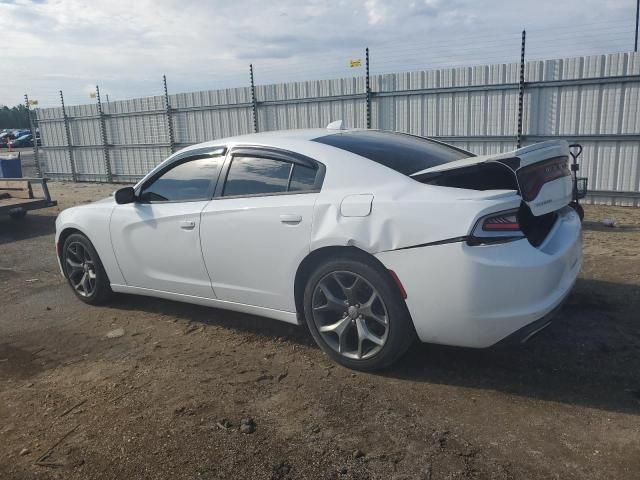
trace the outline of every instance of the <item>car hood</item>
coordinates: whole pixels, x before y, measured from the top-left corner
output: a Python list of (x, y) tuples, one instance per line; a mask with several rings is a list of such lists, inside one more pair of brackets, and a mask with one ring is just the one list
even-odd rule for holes
[(110, 196), (90, 203), (75, 206), (65, 209), (59, 213), (56, 219), (56, 224), (58, 225), (72, 219), (76, 219), (84, 212), (92, 210), (100, 210), (111, 211), (116, 204), (114, 197)]

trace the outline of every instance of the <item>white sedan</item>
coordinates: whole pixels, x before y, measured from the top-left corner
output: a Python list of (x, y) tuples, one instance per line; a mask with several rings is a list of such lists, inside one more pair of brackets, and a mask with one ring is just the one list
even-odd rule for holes
[(568, 145), (565, 141), (544, 142), (503, 154), (480, 157), (437, 141), (405, 134), (367, 130), (345, 130), (338, 121), (325, 129), (280, 131), (233, 137), (191, 146), (167, 158), (135, 186), (122, 188), (109, 198), (63, 211), (56, 220), (56, 246), (61, 269), (78, 298), (89, 304), (104, 303), (113, 292), (146, 295), (245, 312), (297, 324), (306, 323), (319, 346), (334, 360), (353, 369), (370, 370), (385, 367), (401, 356), (416, 338), (424, 342), (470, 347), (487, 347), (503, 340), (526, 339), (550, 323), (550, 317), (571, 290), (582, 264), (581, 222), (571, 205), (572, 185), (568, 162)]

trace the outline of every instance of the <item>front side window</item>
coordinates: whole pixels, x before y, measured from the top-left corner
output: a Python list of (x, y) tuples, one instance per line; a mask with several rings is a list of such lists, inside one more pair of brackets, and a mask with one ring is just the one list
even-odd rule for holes
[(178, 164), (167, 171), (144, 187), (140, 195), (141, 200), (149, 202), (174, 201), (183, 201), (204, 200), (209, 198), (211, 184), (217, 177), (223, 158), (222, 156), (206, 156), (193, 158)]
[(223, 196), (235, 196), (262, 195), (313, 190), (315, 187), (316, 169), (280, 160), (258, 157), (239, 155), (233, 157), (226, 180)]

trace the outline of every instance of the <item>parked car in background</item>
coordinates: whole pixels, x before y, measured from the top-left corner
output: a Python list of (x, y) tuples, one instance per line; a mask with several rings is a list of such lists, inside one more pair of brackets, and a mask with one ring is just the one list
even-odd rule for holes
[(6, 131), (0, 134), (0, 148), (5, 148), (9, 145), (8, 144), (9, 141), (14, 139), (15, 137), (12, 131)]
[(30, 134), (23, 135), (19, 137), (9, 141), (11, 148), (16, 148), (33, 147), (34, 145), (33, 140), (33, 136), (29, 133)]
[(7, 148), (10, 141), (27, 135), (31, 135), (31, 131), (27, 129), (15, 129), (11, 130), (6, 130), (0, 133), (0, 148)]
[(543, 142), (503, 154), (480, 156), (440, 142), (405, 134), (367, 130), (343, 130), (339, 122), (324, 129), (271, 132), (228, 138), (191, 146), (169, 157), (136, 185), (118, 190), (114, 197), (64, 210), (56, 220), (56, 249), (60, 268), (77, 297), (90, 305), (105, 302), (113, 291), (147, 295), (246, 312), (293, 323), (305, 322), (319, 346), (334, 360), (352, 369), (371, 370), (388, 366), (405, 352), (417, 336), (423, 342), (482, 348), (507, 339), (526, 340), (550, 323), (551, 316), (571, 291), (582, 264), (581, 221), (571, 206), (572, 188), (567, 141)]

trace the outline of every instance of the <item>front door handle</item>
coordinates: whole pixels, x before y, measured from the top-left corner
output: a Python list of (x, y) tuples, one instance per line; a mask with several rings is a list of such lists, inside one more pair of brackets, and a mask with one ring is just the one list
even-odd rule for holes
[(293, 225), (298, 224), (302, 221), (302, 217), (301, 215), (293, 214), (281, 214), (280, 217), (280, 221), (285, 224)]
[(195, 228), (196, 222), (194, 221), (189, 220), (185, 220), (180, 222), (180, 228), (184, 230), (192, 230)]

